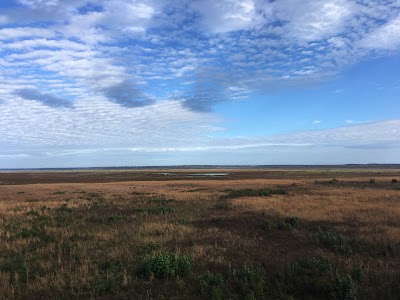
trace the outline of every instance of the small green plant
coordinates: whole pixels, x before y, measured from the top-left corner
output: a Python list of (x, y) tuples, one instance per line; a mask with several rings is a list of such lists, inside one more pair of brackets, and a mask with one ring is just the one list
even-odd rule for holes
[(23, 228), (19, 234), (17, 234), (17, 238), (20, 238), (25, 239), (34, 237), (38, 236), (38, 233), (34, 230), (30, 229), (26, 229), (26, 227), (24, 230)]
[(116, 294), (120, 290), (122, 285), (123, 279), (122, 280), (124, 270), (123, 265), (120, 261), (115, 261), (108, 260), (101, 262), (98, 266), (98, 273), (96, 277), (92, 280), (91, 285), (91, 289), (96, 293), (101, 295), (104, 294)]
[(277, 226), (277, 229), (282, 230), (291, 230), (298, 226), (299, 221), (297, 217), (289, 217), (284, 220), (279, 222)]
[(63, 191), (57, 191), (52, 194), (54, 195), (63, 195), (67, 192)]
[(337, 252), (341, 254), (349, 255), (353, 253), (352, 244), (352, 240), (348, 237), (341, 234), (336, 233), (330, 230), (322, 230), (320, 229), (318, 234), (317, 237), (320, 243), (325, 247), (335, 252)]
[(120, 223), (125, 221), (126, 219), (126, 217), (121, 215), (109, 215), (111, 216), (98, 217), (94, 216), (87, 219), (87, 221), (94, 223), (101, 223), (105, 224), (116, 223)]
[(176, 219), (172, 222), (175, 224), (183, 225), (187, 225), (189, 223), (189, 219), (186, 217), (182, 217), (177, 219)]
[(334, 299), (352, 300), (356, 300), (357, 299), (356, 294), (357, 296), (356, 286), (350, 275), (345, 275), (345, 276), (338, 274), (336, 274), (335, 283), (334, 289), (332, 293)]
[(177, 200), (171, 199), (158, 198), (154, 198), (149, 200), (150, 203), (155, 203), (160, 205), (164, 205), (175, 202)]
[(314, 257), (310, 258), (302, 258), (286, 266), (285, 281), (288, 294), (297, 298), (324, 299), (329, 298), (334, 290), (335, 284), (335, 269), (331, 263), (326, 259), (322, 257)]
[(144, 213), (156, 215), (169, 213), (174, 211), (175, 210), (171, 207), (167, 206), (163, 206), (159, 207), (155, 207), (139, 208), (137, 211), (140, 213)]
[(161, 252), (154, 255), (146, 256), (141, 263), (138, 272), (140, 275), (149, 280), (152, 277), (163, 279), (164, 278), (172, 278), (178, 276), (184, 276), (188, 274), (190, 270), (193, 266), (193, 260), (189, 256), (176, 253), (168, 252)]
[(201, 295), (205, 297), (207, 299), (218, 300), (223, 299), (223, 294), (224, 280), (221, 274), (217, 273), (212, 273), (208, 271), (206, 273), (201, 276), (199, 282)]
[(243, 299), (257, 299), (264, 296), (265, 289), (266, 285), (266, 274), (264, 269), (260, 267), (258, 268), (246, 264), (240, 269), (236, 270), (234, 269), (231, 274), (230, 279), (234, 286), (236, 291), (241, 297)]
[(230, 190), (225, 190), (226, 193), (228, 193), (221, 198), (228, 198), (249, 197), (270, 196), (275, 194), (278, 195), (284, 195), (288, 194), (286, 190), (282, 189), (262, 189), (258, 190), (248, 189), (233, 190), (229, 189)]
[(272, 230), (274, 226), (273, 226), (272, 222), (271, 222), (268, 220), (263, 220), (262, 225), (261, 223), (261, 228), (266, 231), (268, 231)]

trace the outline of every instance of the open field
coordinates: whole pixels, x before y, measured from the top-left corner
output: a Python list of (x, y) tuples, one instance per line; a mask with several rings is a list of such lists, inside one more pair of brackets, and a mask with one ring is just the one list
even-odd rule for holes
[(0, 299), (400, 299), (400, 169), (353, 168), (295, 169), (279, 169), (155, 170), (32, 172), (0, 172)]

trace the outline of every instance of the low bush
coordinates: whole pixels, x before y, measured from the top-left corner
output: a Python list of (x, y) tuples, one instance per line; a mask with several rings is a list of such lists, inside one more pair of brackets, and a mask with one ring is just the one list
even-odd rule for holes
[(155, 207), (139, 208), (137, 211), (141, 213), (153, 214), (156, 215), (161, 214), (165, 214), (173, 211), (175, 210), (171, 207), (167, 206), (161, 206), (159, 207)]
[(154, 255), (148, 256), (144, 258), (140, 265), (138, 272), (140, 275), (147, 279), (149, 279), (153, 277), (161, 279), (166, 278), (172, 278), (178, 276), (184, 276), (188, 274), (190, 270), (193, 266), (193, 260), (189, 256), (176, 253), (166, 252), (161, 252)]
[(348, 237), (341, 234), (336, 233), (330, 230), (324, 230), (320, 229), (318, 234), (317, 237), (319, 242), (326, 248), (335, 252), (337, 252), (341, 254), (349, 255), (353, 253), (352, 244), (352, 240)]
[(350, 275), (344, 274), (328, 260), (322, 257), (314, 257), (312, 258), (303, 258), (298, 260), (287, 266), (285, 276), (286, 286), (286, 290), (289, 295), (296, 298), (317, 299), (337, 299), (356, 300), (356, 286)]
[(199, 283), (200, 287), (200, 293), (205, 299), (218, 300), (223, 299), (224, 280), (222, 275), (218, 273), (212, 273), (208, 271), (200, 277)]
[(277, 226), (277, 229), (282, 230), (291, 230), (296, 227), (298, 226), (299, 221), (297, 217), (289, 217), (284, 220), (279, 222)]
[(264, 298), (265, 294), (266, 282), (266, 274), (265, 269), (260, 267), (256, 267), (249, 265), (245, 264), (242, 269), (233, 269), (230, 276), (230, 281), (234, 289), (236, 294), (240, 295), (240, 299), (259, 299)]
[(87, 219), (89, 222), (96, 223), (106, 224), (115, 223), (120, 223), (125, 221), (126, 219), (126, 217), (121, 215), (109, 215), (111, 216), (106, 216), (98, 217), (94, 216)]
[(172, 199), (158, 198), (153, 198), (148, 200), (150, 201), (148, 202), (152, 203), (156, 203), (160, 205), (172, 203), (176, 201), (177, 200)]
[(278, 195), (284, 195), (288, 194), (286, 190), (282, 189), (262, 189), (258, 190), (250, 189), (241, 189), (239, 190), (224, 190), (227, 194), (222, 197), (223, 198), (230, 198), (249, 197), (270, 196), (275, 194)]

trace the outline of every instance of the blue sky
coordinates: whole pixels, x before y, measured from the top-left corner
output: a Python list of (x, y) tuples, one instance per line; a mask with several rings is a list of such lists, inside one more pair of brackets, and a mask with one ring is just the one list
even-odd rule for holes
[(277, 0), (273, 1), (249, 0), (186, 0), (157, 1), (153, 0), (69, 0), (5, 0), (0, 3), (0, 168), (66, 167), (205, 164), (332, 164), (359, 163), (400, 163), (400, 0)]

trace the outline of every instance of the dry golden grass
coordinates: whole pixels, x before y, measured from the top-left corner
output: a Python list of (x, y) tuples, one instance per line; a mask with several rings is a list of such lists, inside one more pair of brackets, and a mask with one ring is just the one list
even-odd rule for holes
[[(246, 178), (225, 179), (183, 178), (158, 181), (135, 181), (75, 183), (44, 183), (1, 185), (0, 196), (0, 254), (0, 299), (108, 298), (188, 298), (207, 299), (207, 295), (201, 293), (197, 283), (206, 270), (230, 275), (229, 270), (248, 264), (264, 266), (273, 272), (285, 272), (286, 265), (303, 257), (324, 256), (350, 275), (357, 267), (362, 269), (364, 280), (356, 283), (359, 297), (373, 299), (381, 295), (388, 299), (395, 299), (396, 293), (400, 291), (399, 274), (400, 240), (400, 185), (391, 183), (394, 170), (387, 177), (384, 170), (375, 170), (370, 175), (364, 170), (340, 171), (340, 179), (332, 182), (335, 172), (294, 170), (284, 170), (280, 178), (267, 178), (263, 172), (246, 170)], [(188, 280), (171, 280), (153, 284), (138, 276), (138, 267), (143, 258), (161, 251), (169, 251), (189, 255), (196, 264)], [(343, 254), (323, 246), (318, 240), (319, 231), (327, 229), (347, 237), (353, 242), (351, 254)], [(289, 193), (285, 195), (229, 197), (229, 189), (284, 189)], [(299, 296), (281, 283), (277, 283), (280, 290), (267, 292), (264, 297), (272, 299), (279, 293), (289, 296)], [(244, 296), (232, 287), (233, 298)], [(297, 218), (293, 227), (287, 223), (288, 218)], [(227, 275), (226, 284), (234, 286), (233, 279)], [(194, 170), (187, 170), (180, 175), (193, 174)], [(368, 182), (371, 177), (376, 179), (374, 183)]]

